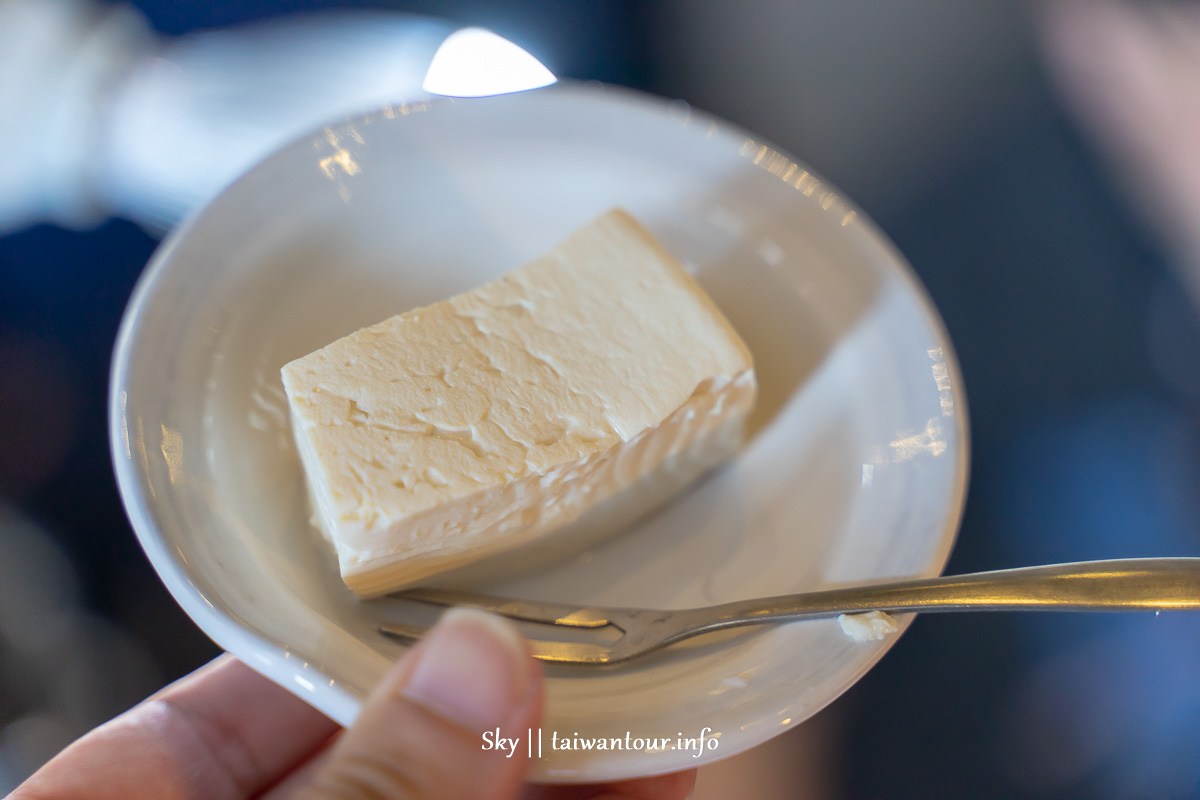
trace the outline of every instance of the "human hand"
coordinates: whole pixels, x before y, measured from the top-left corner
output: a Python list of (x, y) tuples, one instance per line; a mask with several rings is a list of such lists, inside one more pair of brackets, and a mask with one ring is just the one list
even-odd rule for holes
[(694, 771), (600, 786), (525, 787), (529, 759), (481, 748), (481, 730), (537, 728), (542, 712), (543, 680), (540, 665), (530, 657), (527, 646), (511, 624), (477, 611), (449, 611), (435, 630), (392, 668), (367, 700), (355, 724), (344, 731), (307, 704), (226, 655), (75, 742), (14, 791), (8, 800), (235, 800), (246, 798), (404, 799), (507, 800), (520, 797), (668, 800), (687, 796), (694, 782)]

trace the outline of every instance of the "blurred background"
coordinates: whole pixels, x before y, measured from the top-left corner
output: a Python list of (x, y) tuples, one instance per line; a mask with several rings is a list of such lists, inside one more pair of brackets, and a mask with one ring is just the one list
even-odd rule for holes
[[(963, 571), (1092, 558), (1200, 554), (1200, 322), (1200, 17), (1194, 4), (1120, 6), (1107, 2), (861, 2), (674, 0), (425, 0), (340, 3), (315, 0), (141, 0), (123, 5), (77, 0), (0, 0), (0, 490), (0, 793), (79, 734), (216, 655), (215, 648), (174, 605), (138, 549), (117, 495), (106, 440), (107, 370), (120, 314), (137, 278), (165, 231), (228, 177), (208, 171), (203, 155), (281, 138), (377, 97), (414, 97), (433, 49), (457, 27), (484, 26), (526, 49), (559, 77), (610, 82), (684, 100), (772, 140), (855, 199), (904, 252), (944, 316), (962, 364), (972, 417), (973, 471), (966, 517), (949, 569)], [(816, 719), (759, 750), (703, 770), (697, 798), (1200, 798), (1200, 620), (1193, 615), (1054, 615), (921, 617), (875, 670)], [(366, 74), (390, 76), (378, 85), (362, 86)]]

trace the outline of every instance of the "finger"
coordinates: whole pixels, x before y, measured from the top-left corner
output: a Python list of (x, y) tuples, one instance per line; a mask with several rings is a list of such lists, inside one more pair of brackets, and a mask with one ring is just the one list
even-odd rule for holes
[(85, 797), (101, 800), (152, 797), (161, 800), (241, 800), (264, 789), (338, 730), (332, 721), (231, 657), (222, 657), (82, 738), (42, 768), (12, 795), (11, 800), (30, 798), (49, 800)]
[(681, 772), (601, 785), (577, 786), (541, 786), (531, 788), (524, 796), (524, 800), (681, 800), (688, 797), (694, 788), (697, 774), (694, 769)]
[(457, 609), (446, 612), (438, 626), (388, 675), (368, 699), (357, 721), (340, 739), (304, 797), (343, 800), (387, 797), (399, 800), (431, 800), (442, 797), (457, 800), (499, 800), (517, 797), (529, 760), (519, 747), (502, 749), (488, 746), (483, 733), (508, 739), (519, 737), (538, 722), (542, 699), (541, 667), (529, 655), (528, 647), (512, 625), (480, 611)]
[(340, 735), (335, 735), (285, 775), (268, 789), (254, 796), (254, 800), (294, 800), (309, 786), (313, 783), (320, 771), (326, 768)]
[(303, 700), (263, 677), (235, 658), (227, 655), (199, 673), (196, 680), (187, 680), (169, 687), (150, 700), (165, 704), (189, 725), (205, 750), (211, 753), (244, 797), (255, 793), (276, 780), (340, 730), (340, 726)]

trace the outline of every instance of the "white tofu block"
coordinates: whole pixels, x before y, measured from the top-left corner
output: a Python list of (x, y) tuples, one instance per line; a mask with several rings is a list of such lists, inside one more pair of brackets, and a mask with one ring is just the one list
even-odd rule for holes
[(757, 390), (750, 353), (718, 308), (682, 266), (624, 211), (612, 211), (571, 235), (551, 252), (481, 287), (368, 327), (286, 365), (282, 371), (297, 443), (319, 525), (335, 547), (344, 581), (356, 593), (370, 597), (426, 581), (433, 576), (536, 543), (553, 550), (552, 536), (598, 507), (623, 502), (625, 523), (736, 451)]

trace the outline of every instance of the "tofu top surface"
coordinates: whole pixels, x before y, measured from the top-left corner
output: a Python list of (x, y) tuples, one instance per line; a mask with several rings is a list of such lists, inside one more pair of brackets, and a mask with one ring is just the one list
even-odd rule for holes
[(751, 355), (725, 318), (685, 269), (628, 215), (618, 209), (579, 230), (547, 254), (469, 292), (394, 317), (354, 333), (285, 366), (282, 372), (299, 435), (305, 436), (338, 513), (369, 503), (387, 516), (409, 514), (529, 474), (572, 463), (634, 437), (661, 422), (699, 389), (716, 388), (751, 368)]

